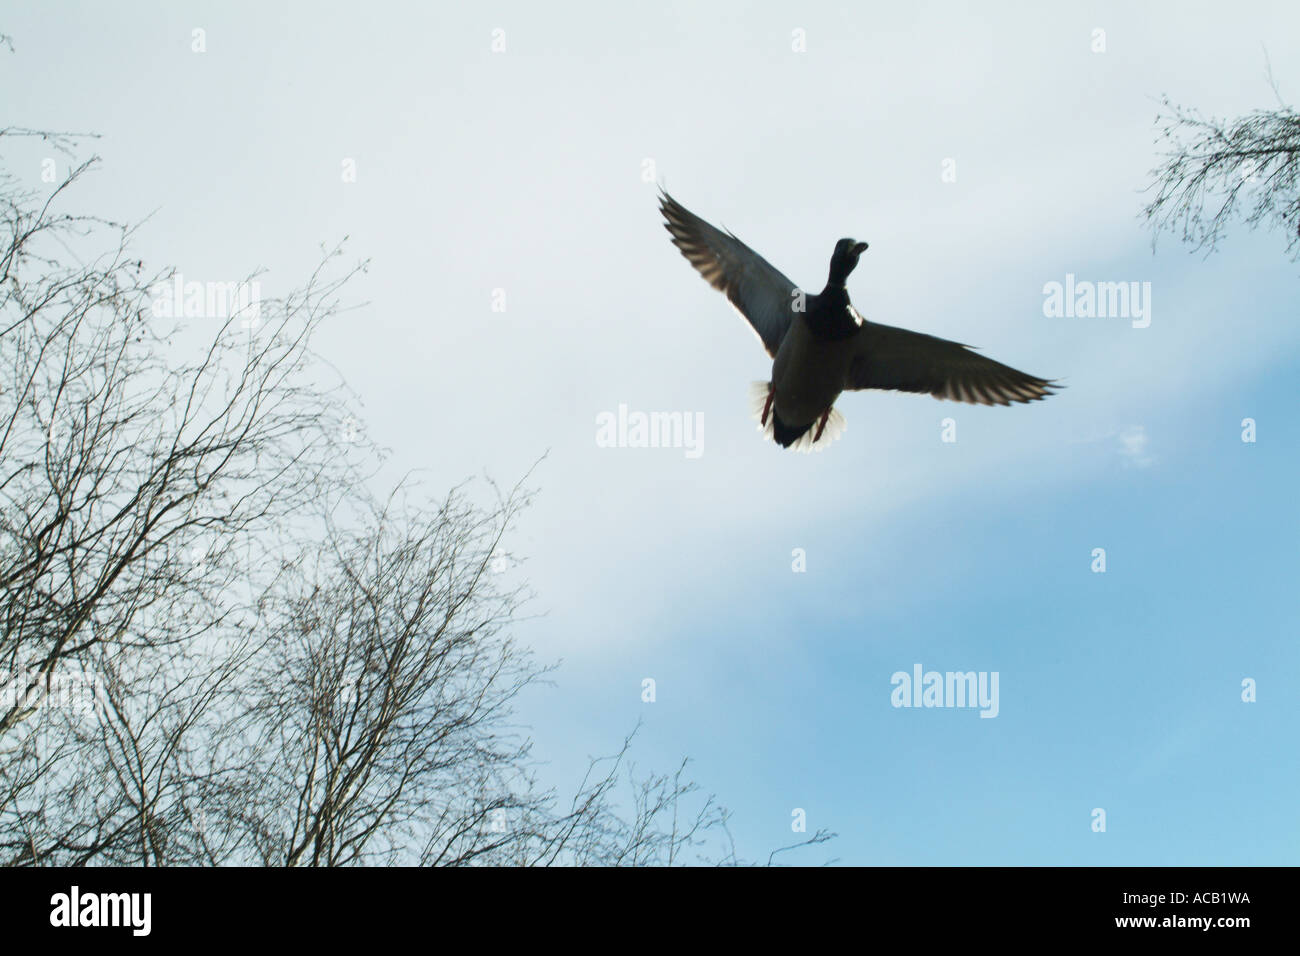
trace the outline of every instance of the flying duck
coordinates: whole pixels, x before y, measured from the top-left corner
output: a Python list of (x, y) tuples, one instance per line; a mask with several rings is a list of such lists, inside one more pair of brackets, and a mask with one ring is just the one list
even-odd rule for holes
[(844, 390), (885, 389), (930, 394), (936, 398), (988, 405), (1006, 405), (1041, 400), (1060, 387), (1052, 381), (1032, 376), (980, 355), (961, 343), (868, 321), (851, 305), (845, 283), (869, 244), (845, 237), (838, 241), (831, 256), (828, 281), (821, 293), (809, 295), (731, 233), (721, 231), (693, 214), (661, 190), (660, 208), (672, 240), (692, 266), (746, 319), (773, 361), (771, 381), (755, 383), (751, 397), (761, 430), (780, 445), (806, 451), (824, 448), (844, 431), (845, 422), (833, 405)]

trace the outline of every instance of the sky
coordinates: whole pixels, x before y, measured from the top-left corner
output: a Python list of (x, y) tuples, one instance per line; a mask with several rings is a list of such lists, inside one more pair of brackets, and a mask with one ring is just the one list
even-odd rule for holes
[[(744, 4), (273, 4), (54, 3), (6, 7), (0, 25), (16, 49), (0, 56), (0, 124), (94, 132), (103, 164), (77, 193), (87, 210), (143, 224), (136, 245), (146, 260), (203, 280), (230, 281), (261, 267), (270, 295), (294, 287), (337, 240), (371, 267), (350, 289), (361, 306), (333, 320), (316, 344), (361, 399), (368, 434), (391, 451), (390, 476), (417, 470), (434, 489), (483, 473), (509, 485), (529, 471), (538, 496), (510, 543), (537, 598), (515, 636), (560, 669), (520, 702), (547, 783), (571, 792), (589, 757), (610, 753), (638, 723), (637, 768), (665, 772), (689, 755), (693, 777), (730, 809), (738, 850), (752, 859), (800, 839), (794, 820), (839, 836), (788, 861), (936, 865), (1293, 865), (1300, 854), (1300, 631), (1297, 620), (1297, 270), (1280, 235), (1235, 227), (1211, 257), (1148, 231), (1140, 216), (1156, 155), (1154, 122), (1162, 95), (1222, 117), (1276, 105), (1266, 65), (1289, 103), (1300, 101), (1300, 7), (1281, 3), (1205, 4), (837, 4), (800, 1)], [(762, 440), (748, 414), (748, 386), (771, 371), (750, 330), (672, 247), (656, 209), (656, 182), (698, 215), (730, 229), (798, 283), (820, 287), (835, 240), (847, 235), (871, 243), (847, 288), (866, 318), (954, 339), (1067, 388), (1040, 404), (988, 409), (878, 391), (841, 397), (848, 432), (823, 454), (795, 455)], [(894, 676), (916, 669), (997, 677), (997, 708), (899, 707)], [(619, 411), (680, 412), (703, 424), (698, 449), (607, 447), (596, 422)], [(1140, 283), (1147, 316), (1047, 316), (1044, 288), (1070, 281)]]

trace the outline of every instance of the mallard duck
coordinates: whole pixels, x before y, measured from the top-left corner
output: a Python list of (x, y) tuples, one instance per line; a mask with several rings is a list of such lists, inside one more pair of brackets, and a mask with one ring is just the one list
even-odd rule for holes
[(844, 390), (885, 389), (930, 394), (936, 398), (988, 405), (1007, 405), (1041, 400), (1059, 387), (1053, 381), (1031, 376), (972, 351), (970, 347), (930, 335), (867, 321), (851, 304), (845, 283), (869, 245), (847, 237), (836, 242), (831, 258), (827, 283), (819, 294), (807, 294), (734, 235), (715, 228), (661, 191), (660, 208), (673, 242), (692, 265), (746, 319), (773, 361), (771, 380), (754, 384), (752, 397), (755, 414), (765, 435), (784, 447), (819, 451), (844, 432), (844, 418), (833, 405)]

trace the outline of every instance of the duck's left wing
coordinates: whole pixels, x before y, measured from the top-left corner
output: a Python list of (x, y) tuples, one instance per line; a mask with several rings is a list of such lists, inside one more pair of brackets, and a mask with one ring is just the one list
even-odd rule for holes
[(937, 398), (989, 405), (1005, 405), (1041, 400), (1060, 387), (1055, 382), (1029, 375), (979, 354), (962, 344), (925, 334), (865, 321), (859, 332), (846, 386), (850, 389), (883, 389), (930, 394)]
[(665, 192), (661, 194), (660, 207), (673, 242), (701, 275), (716, 289), (722, 291), (755, 331), (769, 355), (774, 357), (790, 325), (793, 310), (802, 297), (794, 283), (735, 236), (716, 228), (684, 208)]

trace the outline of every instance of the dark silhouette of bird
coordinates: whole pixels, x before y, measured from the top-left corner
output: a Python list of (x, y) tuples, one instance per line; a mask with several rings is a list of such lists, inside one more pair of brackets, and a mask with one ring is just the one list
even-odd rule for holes
[(831, 256), (827, 283), (819, 294), (807, 294), (734, 235), (715, 228), (661, 191), (660, 208), (674, 244), (710, 285), (723, 293), (754, 330), (773, 362), (771, 380), (754, 384), (754, 411), (765, 434), (784, 447), (812, 450), (823, 448), (844, 431), (844, 418), (833, 406), (845, 390), (884, 389), (930, 394), (936, 398), (988, 405), (1005, 405), (1041, 400), (1061, 386), (1052, 381), (1032, 376), (976, 353), (967, 346), (930, 335), (867, 321), (851, 304), (845, 284), (869, 244), (846, 238), (838, 241)]

